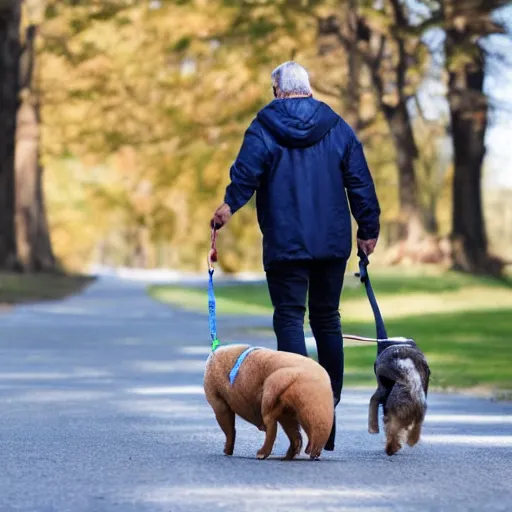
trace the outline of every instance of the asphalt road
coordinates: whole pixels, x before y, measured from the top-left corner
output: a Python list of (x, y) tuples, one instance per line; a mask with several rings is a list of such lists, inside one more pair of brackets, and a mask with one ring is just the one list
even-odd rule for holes
[[(24, 306), (0, 315), (0, 512), (221, 511), (252, 512), (374, 510), (379, 511), (512, 511), (512, 405), (462, 396), (431, 394), (422, 443), (389, 459), (384, 453), (384, 436), (370, 436), (366, 431), (367, 404), (371, 391), (345, 390), (338, 411), (337, 451), (324, 454), (319, 462), (303, 458), (290, 463), (278, 460), (288, 445), (280, 431), (273, 460), (259, 461), (254, 458), (264, 435), (239, 419), (234, 457), (222, 456), (223, 436), (202, 393), (202, 375), (209, 348), (206, 318), (172, 310), (145, 297), (143, 285), (103, 278), (80, 296), (58, 303)], [(231, 342), (237, 321), (219, 319), (219, 331)]]

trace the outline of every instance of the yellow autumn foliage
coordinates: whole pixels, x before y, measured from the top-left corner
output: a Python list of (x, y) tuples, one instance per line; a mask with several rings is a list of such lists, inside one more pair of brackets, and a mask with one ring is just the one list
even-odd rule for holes
[[(284, 60), (294, 58), (309, 68), (313, 82), (338, 88), (339, 98), (316, 94), (343, 115), (341, 108), (347, 73), (344, 52), (322, 56), (317, 52), (314, 8), (323, 14), (336, 7), (336, 2), (293, 2), (295, 9), (288, 9), (285, 2), (262, 2), (257, 5), (216, 0), (180, 2), (161, 1), (159, 9), (151, 9), (147, 2), (111, 1), (102, 6), (101, 2), (81, 2), (78, 6), (53, 1), (51, 14), (41, 28), (39, 79), (43, 102), (43, 161), (45, 166), (47, 202), (55, 252), (65, 265), (76, 268), (95, 263), (177, 267), (192, 270), (203, 269), (209, 242), (209, 222), (212, 212), (222, 200), (229, 177), (229, 169), (239, 149), (244, 132), (256, 112), (271, 99), (270, 71)], [(261, 245), (253, 201), (233, 218), (231, 225), (222, 233), (221, 264), (226, 271), (261, 269)], [(383, 209), (383, 222), (393, 219), (397, 212), (397, 181), (393, 150), (379, 116), (362, 136)], [(362, 101), (369, 116), (376, 111), (371, 97)], [(109, 4), (114, 13), (105, 11)]]

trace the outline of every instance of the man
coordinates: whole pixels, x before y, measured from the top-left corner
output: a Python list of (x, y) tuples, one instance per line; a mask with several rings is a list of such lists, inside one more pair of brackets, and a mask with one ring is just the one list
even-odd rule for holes
[[(215, 212), (211, 223), (219, 228), (226, 224), (234, 213), (247, 203), (256, 190), (257, 217), (263, 236), (263, 260), (270, 295), (274, 309), (273, 325), (277, 339), (278, 350), (293, 352), (307, 356), (304, 334), (304, 320), (308, 290), (309, 321), (316, 341), (319, 361), (330, 376), (336, 406), (339, 401), (343, 383), (344, 358), (339, 306), (344, 275), (352, 244), (350, 209), (358, 225), (358, 245), (368, 256), (373, 252), (378, 238), (380, 209), (374, 186), (361, 145), (351, 128), (327, 105), (313, 98), (307, 71), (296, 62), (285, 62), (272, 72), (272, 83), (275, 99), (261, 110), (246, 131), (241, 149), (230, 171), (231, 182), (226, 190), (224, 202)], [(325, 450), (334, 450), (334, 429)]]

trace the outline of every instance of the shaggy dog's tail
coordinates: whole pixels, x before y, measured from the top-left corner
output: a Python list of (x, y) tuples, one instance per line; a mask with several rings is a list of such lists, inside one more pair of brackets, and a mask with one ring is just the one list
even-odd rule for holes
[(397, 381), (393, 387), (386, 403), (386, 411), (388, 415), (393, 417), (401, 423), (405, 427), (413, 423), (422, 423), (426, 412), (426, 402), (424, 398), (424, 394), (418, 393), (413, 390), (408, 386)]

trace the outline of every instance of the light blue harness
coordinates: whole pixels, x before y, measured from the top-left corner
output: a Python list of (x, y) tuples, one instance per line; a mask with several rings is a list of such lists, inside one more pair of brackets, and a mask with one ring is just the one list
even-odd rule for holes
[(252, 351), (260, 349), (262, 347), (250, 347), (241, 353), (231, 371), (229, 375), (230, 383), (232, 385), (233, 385), (236, 377), (240, 368), (240, 367), (245, 359)]

